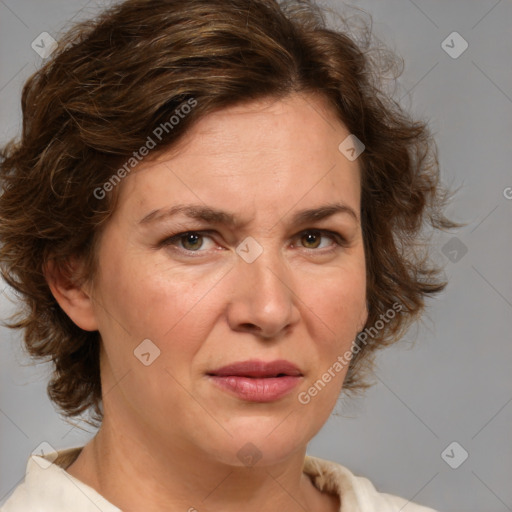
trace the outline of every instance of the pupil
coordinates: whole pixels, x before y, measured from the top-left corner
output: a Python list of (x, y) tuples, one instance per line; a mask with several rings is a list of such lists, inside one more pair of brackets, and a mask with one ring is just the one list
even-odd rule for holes
[(194, 234), (187, 234), (185, 238), (185, 243), (186, 245), (190, 245), (192, 249), (201, 247), (202, 244), (196, 245), (200, 237), (200, 235)]
[(317, 240), (318, 235), (314, 233), (310, 233), (306, 235), (305, 234), (306, 242), (308, 244), (313, 244), (315, 248), (316, 247), (318, 246), (318, 243), (315, 243), (316, 238)]

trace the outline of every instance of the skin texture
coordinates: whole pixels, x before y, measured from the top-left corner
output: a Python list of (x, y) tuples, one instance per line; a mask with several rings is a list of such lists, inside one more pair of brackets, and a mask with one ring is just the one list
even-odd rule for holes
[[(307, 444), (326, 422), (341, 391), (345, 367), (306, 405), (299, 403), (298, 394), (308, 389), (348, 349), (367, 319), (364, 247), (360, 223), (360, 171), (357, 161), (350, 162), (337, 147), (350, 134), (320, 99), (311, 95), (294, 95), (281, 100), (269, 99), (225, 109), (201, 119), (179, 146), (161, 154), (156, 161), (144, 162), (123, 181), (119, 205), (103, 234), (99, 249), (100, 270), (96, 282), (78, 289), (50, 276), (50, 287), (61, 306), (75, 323), (86, 330), (99, 330), (102, 338), (101, 371), (105, 419), (97, 435), (67, 471), (91, 486), (124, 511), (223, 510), (266, 511), (339, 510), (339, 499), (318, 491), (301, 471)], [(267, 361), (286, 359), (298, 366), (302, 374), (300, 385), (288, 395), (270, 403), (252, 403), (231, 395), (214, 385), (206, 373), (227, 364), (252, 359)], [(184, 203), (227, 210), (248, 224), (236, 228), (187, 218), (183, 214), (145, 225), (139, 221), (153, 210)], [(341, 202), (355, 211), (357, 220), (345, 212), (304, 224), (290, 223), (295, 212)], [(160, 349), (160, 355), (147, 367), (133, 353), (143, 339), (149, 339)], [(248, 264), (235, 250), (250, 235), (264, 250), (256, 260)], [(254, 466), (246, 466), (236, 453), (251, 442), (262, 457)], [(192, 244), (183, 238), (167, 245), (159, 243), (180, 232), (211, 230)], [(307, 235), (302, 232), (323, 229), (337, 232), (347, 240), (344, 247), (326, 234)]]

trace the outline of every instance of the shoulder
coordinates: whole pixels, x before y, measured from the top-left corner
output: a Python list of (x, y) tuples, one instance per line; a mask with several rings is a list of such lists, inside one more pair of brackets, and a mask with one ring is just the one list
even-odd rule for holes
[(69, 474), (65, 470), (78, 454), (82, 448), (73, 448), (66, 450), (41, 455), (31, 455), (28, 461), (24, 482), (18, 486), (0, 509), (0, 512), (25, 512), (29, 511), (48, 512), (68, 512), (72, 510), (79, 512), (121, 512), (118, 508), (112, 505), (93, 489)]
[(379, 492), (367, 478), (353, 474), (348, 468), (337, 463), (307, 455), (304, 464), (304, 472), (309, 475), (316, 487), (321, 491), (339, 494), (341, 505), (340, 512), (437, 512), (430, 508), (419, 505), (401, 497), (385, 493)]

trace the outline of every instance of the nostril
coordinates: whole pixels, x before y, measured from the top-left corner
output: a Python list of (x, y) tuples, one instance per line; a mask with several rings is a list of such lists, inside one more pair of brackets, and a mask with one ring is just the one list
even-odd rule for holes
[(242, 328), (245, 330), (250, 330), (252, 331), (260, 329), (254, 324), (250, 323), (243, 323), (245, 324), (241, 324), (241, 328)]

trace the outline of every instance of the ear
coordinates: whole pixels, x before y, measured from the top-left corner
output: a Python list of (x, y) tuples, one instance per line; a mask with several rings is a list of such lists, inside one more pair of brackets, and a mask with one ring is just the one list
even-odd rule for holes
[(98, 330), (98, 325), (94, 314), (93, 299), (91, 294), (86, 287), (78, 283), (77, 277), (81, 275), (82, 265), (77, 259), (73, 258), (63, 266), (57, 264), (55, 260), (51, 260), (45, 265), (44, 274), (47, 282), (54, 297), (62, 309), (77, 326), (86, 331), (94, 331)]

